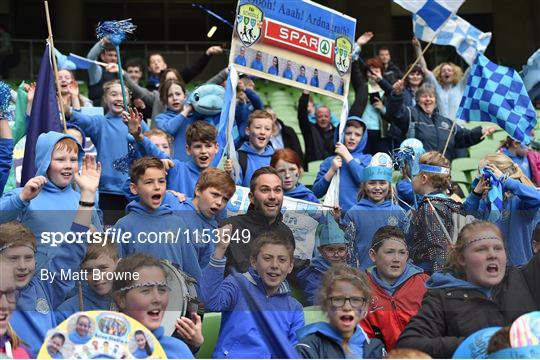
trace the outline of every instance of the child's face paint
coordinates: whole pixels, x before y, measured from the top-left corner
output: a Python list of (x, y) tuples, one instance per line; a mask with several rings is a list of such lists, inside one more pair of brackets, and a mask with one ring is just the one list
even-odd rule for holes
[[(364, 293), (359, 289), (346, 281), (336, 281), (331, 293), (330, 292), (328, 300), (329, 308), (328, 315), (330, 324), (346, 338), (350, 338), (353, 334), (358, 324), (366, 315), (368, 305)], [(344, 298), (349, 299), (350, 300), (345, 300), (343, 306), (334, 306), (332, 302), (339, 302)], [(361, 303), (359, 307), (353, 307), (351, 301), (355, 303), (359, 302)]]
[(186, 151), (188, 155), (192, 157), (196, 165), (201, 169), (209, 168), (218, 150), (218, 145), (217, 143), (198, 141), (193, 141), (190, 147), (186, 145)]
[(64, 147), (65, 148), (54, 150), (51, 156), (51, 162), (47, 171), (48, 178), (58, 187), (63, 188), (71, 184), (75, 173), (78, 172), (78, 154), (75, 152), (71, 152), (68, 148)]
[(209, 187), (201, 191), (195, 189), (195, 194), (198, 199), (197, 204), (198, 210), (207, 218), (214, 218), (219, 212), (225, 208), (229, 199), (222, 191), (214, 187)]
[(157, 135), (153, 135), (149, 137), (149, 140), (160, 150), (165, 153), (170, 157), (172, 156), (169, 140), (166, 136)]
[(370, 180), (364, 183), (364, 190), (367, 197), (372, 201), (376, 203), (379, 203), (384, 201), (388, 195), (390, 187), (389, 182), (382, 180)]
[(27, 246), (14, 246), (8, 248), (3, 251), (1, 256), (7, 261), (14, 270), (15, 278), (15, 284), (18, 290), (24, 287), (31, 281), (34, 274), (36, 265), (34, 250)]
[(459, 258), (459, 263), (464, 268), (467, 280), (472, 283), (486, 288), (490, 288), (500, 283), (505, 274), (507, 259), (506, 253), (503, 242), (493, 230), (489, 229), (485, 229), (474, 233), (469, 236), (470, 243), (465, 248), (462, 254)]
[(300, 170), (296, 164), (292, 163), (286, 161), (281, 159), (275, 164), (275, 168), (279, 174), (283, 181), (283, 191), (289, 191), (293, 189), (297, 186), (300, 174)]
[[(161, 325), (162, 318), (169, 301), (169, 291), (166, 286), (141, 286), (127, 291), (117, 302), (121, 311), (139, 321), (151, 331), (158, 329)], [(137, 270), (139, 276), (139, 280), (135, 281), (133, 285), (149, 283), (166, 283), (166, 279), (164, 271), (160, 268), (152, 266), (153, 267), (143, 267)]]
[(392, 285), (400, 275), (404, 272), (408, 258), (408, 251), (405, 243), (401, 240), (389, 238), (391, 239), (384, 240), (380, 248), (375, 252), (374, 250), (370, 250), (369, 254), (371, 259), (375, 264), (379, 275), (384, 281)]
[(167, 104), (170, 109), (176, 112), (180, 112), (182, 109), (184, 103), (185, 95), (185, 94), (180, 85), (176, 84), (172, 84), (169, 89), (168, 91), (167, 98)]
[(363, 135), (363, 130), (364, 129), (353, 126), (349, 126), (345, 129), (344, 140), (344, 144), (349, 151), (354, 151), (360, 142)]
[(144, 175), (138, 179), (136, 184), (131, 183), (130, 186), (132, 193), (139, 196), (141, 204), (145, 205), (151, 212), (157, 209), (161, 206), (166, 190), (166, 175), (164, 170), (156, 168), (147, 168)]
[(98, 294), (103, 296), (109, 294), (112, 288), (113, 284), (113, 280), (107, 280), (108, 274), (115, 271), (117, 263), (118, 262), (105, 253), (100, 255), (97, 259), (93, 259), (85, 261), (82, 265), (83, 269), (87, 270), (89, 274), (93, 274), (95, 270), (99, 270), (100, 274), (99, 278), (94, 279), (94, 276), (89, 276), (87, 281), (91, 288)]
[(258, 151), (263, 151), (270, 141), (270, 138), (272, 134), (274, 121), (270, 118), (255, 118), (250, 125), (247, 130), (248, 135), (250, 144)]
[(261, 277), (269, 295), (275, 293), (293, 268), (293, 264), (289, 250), (284, 245), (276, 244), (264, 244), (255, 258), (251, 257), (251, 264)]

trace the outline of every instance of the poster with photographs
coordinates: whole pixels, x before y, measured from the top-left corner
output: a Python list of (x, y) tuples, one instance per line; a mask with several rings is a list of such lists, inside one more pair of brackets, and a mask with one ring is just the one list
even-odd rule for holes
[(318, 93), (338, 99), (342, 99), (348, 94), (356, 20), (334, 10), (308, 0), (239, 0), (233, 34), (229, 63), (234, 63), (239, 72)]
[(153, 334), (139, 322), (121, 313), (109, 311), (89, 311), (75, 313), (55, 328), (48, 331), (46, 338), (38, 354), (38, 358), (68, 359), (75, 358), (83, 359), (94, 358), (166, 358), (165, 352)]

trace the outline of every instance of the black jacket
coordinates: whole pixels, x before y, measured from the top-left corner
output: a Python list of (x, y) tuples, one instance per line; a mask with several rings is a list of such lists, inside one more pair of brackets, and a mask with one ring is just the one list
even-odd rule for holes
[[(295, 348), (300, 356), (300, 358), (307, 359), (345, 359), (346, 356), (342, 346), (332, 339), (319, 332), (311, 334), (300, 340), (300, 343)], [(386, 353), (384, 346), (381, 340), (374, 338), (369, 340), (369, 343), (365, 342), (363, 357), (365, 359), (381, 359), (385, 357)]]
[(403, 73), (394, 63), (390, 62), (385, 70), (384, 69), (383, 78), (385, 79), (392, 84), (396, 83), (395, 82), (403, 77)]
[(436, 358), (451, 358), (458, 345), (468, 336), (480, 329), (491, 326), (509, 326), (517, 317), (532, 311), (540, 310), (540, 253), (537, 253), (533, 259), (522, 268), (508, 267), (503, 281), (493, 289), (492, 298), (487, 298), (481, 291), (474, 289), (455, 288), (429, 289), (423, 300), (421, 308), (417, 315), (413, 317), (402, 333), (398, 341), (397, 347), (410, 348), (421, 350)]
[[(241, 273), (247, 272), (250, 265), (250, 246), (260, 234), (271, 231), (276, 232), (279, 236), (288, 240), (294, 245), (295, 243), (293, 234), (289, 227), (283, 223), (281, 213), (273, 224), (268, 224), (268, 220), (260, 212), (256, 211), (251, 204), (246, 214), (234, 216), (223, 220), (220, 225), (232, 224), (232, 230), (233, 234), (231, 242), (226, 253), (227, 260), (226, 267), (228, 273), (231, 266)], [(243, 242), (245, 238), (242, 234), (243, 229), (249, 229), (249, 241)], [(235, 241), (235, 231), (239, 229), (238, 235), (239, 241)]]
[[(392, 122), (401, 134), (392, 134), (393, 138), (406, 137), (414, 137), (421, 141), (426, 151), (434, 151), (443, 152), (453, 121), (440, 115), (436, 109), (431, 116), (426, 113), (417, 105), (413, 107), (403, 105), (403, 96), (391, 93), (388, 98), (387, 109), (387, 119)], [(446, 153), (450, 161), (455, 148), (467, 148), (482, 141), (482, 127), (477, 127), (471, 130), (466, 129), (456, 124), (453, 131)], [(406, 136), (410, 130), (414, 133), (410, 136)], [(412, 121), (414, 124), (409, 130)]]
[(331, 130), (324, 130), (309, 121), (307, 109), (309, 98), (309, 94), (302, 94), (299, 100), (298, 109), (298, 115), (299, 125), (304, 138), (305, 148), (304, 169), (307, 169), (307, 163), (317, 160), (323, 160), (330, 156), (334, 155), (335, 139), (336, 139), (335, 135), (338, 130), (331, 125)]
[(285, 148), (289, 148), (293, 150), (297, 153), (299, 157), (302, 164), (304, 159), (304, 154), (301, 147), (300, 141), (295, 131), (292, 127), (285, 125), (283, 121), (277, 118), (277, 121), (281, 127), (281, 135), (283, 139), (283, 143)]

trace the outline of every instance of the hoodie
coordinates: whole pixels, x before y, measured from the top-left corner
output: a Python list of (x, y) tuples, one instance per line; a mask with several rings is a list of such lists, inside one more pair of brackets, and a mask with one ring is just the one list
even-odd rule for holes
[(163, 327), (160, 327), (152, 332), (153, 334), (159, 342), (163, 349), (168, 359), (193, 359), (193, 355), (188, 346), (182, 341), (174, 337), (164, 335), (164, 331), (165, 331)]
[[(64, 242), (59, 245), (57, 254), (48, 262), (47, 267), (40, 272), (37, 268), (31, 281), (23, 288), (19, 290), (19, 296), (17, 300), (17, 306), (10, 319), (10, 323), (14, 330), (29, 347), (30, 354), (35, 358), (49, 330), (56, 327), (57, 323), (54, 311), (62, 302), (75, 283), (71, 276), (60, 276), (61, 272), (79, 272), (81, 262), (86, 252), (86, 243), (69, 243)], [(87, 227), (73, 223), (69, 231), (76, 233), (83, 233), (87, 231)], [(54, 281), (47, 280), (42, 276), (45, 270), (50, 274), (55, 274)]]
[(343, 222), (346, 224), (353, 223), (355, 231), (355, 250), (359, 268), (364, 270), (373, 265), (373, 263), (369, 257), (368, 252), (371, 246), (372, 238), (375, 232), (380, 228), (386, 225), (398, 226), (402, 230), (406, 232), (408, 225), (407, 217), (403, 209), (399, 205), (395, 204), (390, 200), (386, 200), (378, 204), (364, 197), (354, 206), (350, 208), (345, 215)]
[[(261, 278), (252, 267), (247, 273), (230, 275), (224, 279), (224, 275), (226, 259), (217, 260), (212, 257), (209, 264), (203, 271), (203, 275), (201, 279), (201, 294), (207, 311), (222, 311), (220, 331), (212, 358), (267, 358), (284, 357), (281, 348), (291, 348), (297, 341), (296, 333), (304, 324), (304, 313), (301, 304), (291, 296), (288, 284), (285, 280), (274, 295), (267, 295), (265, 286)], [(279, 345), (280, 349), (272, 348), (272, 342)], [(261, 322), (265, 324), (265, 328), (260, 327)]]
[[(100, 295), (93, 290), (88, 283), (85, 282), (82, 286), (83, 304), (84, 306), (82, 311), (103, 310), (109, 310), (111, 307), (112, 301), (109, 297)], [(56, 321), (59, 324), (73, 314), (80, 311), (79, 296), (77, 294), (64, 301), (55, 311)]]
[[(72, 112), (71, 122), (80, 127), (91, 139), (97, 150), (97, 159), (102, 165), (102, 171), (99, 188), (100, 192), (110, 194), (117, 194), (122, 195), (122, 187), (125, 181), (128, 177), (128, 174), (116, 169), (114, 165), (115, 161), (122, 159), (128, 154), (128, 128), (124, 123), (121, 117), (109, 113), (104, 116), (98, 115), (94, 116), (84, 115), (77, 111)], [(148, 131), (148, 127), (145, 122), (142, 122), (142, 132)]]
[(373, 294), (373, 301), (370, 303), (367, 315), (361, 323), (362, 327), (370, 337), (378, 337), (382, 339), (388, 351), (392, 350), (395, 346), (400, 334), (413, 316), (417, 313), (421, 306), (424, 295), (426, 291), (425, 283), (429, 276), (425, 275), (422, 269), (409, 262), (407, 263), (403, 272), (392, 285), (382, 279), (379, 275), (376, 266), (367, 270)]
[(178, 202), (177, 206), (175, 206), (175, 214), (179, 215), (185, 222), (190, 232), (193, 239), (194, 239), (193, 244), (197, 255), (198, 263), (201, 269), (207, 266), (213, 253), (215, 245), (214, 230), (218, 228), (218, 222), (215, 217), (210, 218), (206, 218), (202, 213), (197, 211), (193, 203), (193, 199), (188, 198), (182, 203)]
[(169, 134), (174, 138), (173, 143), (173, 158), (182, 161), (188, 160), (188, 156), (185, 149), (186, 145), (186, 138), (185, 134), (188, 127), (194, 120), (194, 118), (189, 116), (187, 117), (174, 111), (168, 109), (166, 111), (157, 115), (155, 120), (156, 124), (156, 127), (164, 131)]
[[(540, 207), (540, 192), (535, 187), (526, 185), (510, 177), (507, 181), (502, 183), (504, 193), (509, 191), (512, 195), (503, 200), (503, 209), (501, 218), (497, 223), (503, 234), (506, 242), (509, 264), (519, 266), (526, 264), (533, 256), (531, 245), (531, 238), (536, 225), (540, 219), (540, 215), (538, 210)], [(464, 202), (463, 207), (466, 213), (474, 216), (480, 219), (488, 219), (489, 215), (489, 207), (485, 200), (471, 192)]]
[(262, 167), (269, 166), (271, 161), (271, 158), (274, 152), (274, 150), (270, 144), (266, 146), (262, 153), (258, 153), (250, 144), (249, 142), (245, 142), (237, 151), (246, 153), (247, 157), (247, 164), (246, 169), (244, 175), (242, 169), (240, 171), (240, 175), (237, 180), (235, 184), (246, 187), (250, 187), (250, 181), (253, 174), (256, 170)]
[[(201, 271), (197, 259), (196, 253), (190, 237), (186, 237), (184, 231), (189, 228), (184, 221), (179, 215), (174, 213), (169, 205), (162, 204), (159, 208), (151, 212), (143, 205), (137, 201), (131, 201), (126, 208), (127, 215), (122, 218), (113, 226), (123, 233), (131, 233), (129, 242), (119, 244), (119, 256), (123, 258), (138, 252), (146, 253), (160, 259), (164, 259), (170, 261), (172, 265), (188, 274), (199, 281)], [(149, 236), (156, 236), (159, 242), (155, 242)]]
[(311, 202), (318, 203), (320, 202), (313, 192), (304, 185), (300, 183), (298, 183), (296, 187), (284, 193), (285, 196), (291, 197), (297, 199)]
[(327, 322), (317, 322), (306, 326), (297, 331), (297, 335), (300, 340), (295, 348), (299, 353), (301, 358), (326, 358), (345, 359), (382, 358), (385, 353), (382, 345), (379, 340), (375, 339), (370, 340), (360, 326), (356, 327), (354, 332), (348, 343), (349, 352), (346, 353), (343, 347), (344, 340), (342, 334), (340, 333)]
[[(344, 160), (340, 171), (339, 194), (339, 204), (344, 213), (356, 203), (356, 194), (358, 193), (360, 185), (362, 181), (362, 175), (363, 169), (369, 165), (371, 159), (371, 155), (362, 153), (368, 142), (368, 134), (366, 130), (363, 135), (359, 143), (351, 153), (353, 159), (347, 164)], [(330, 168), (333, 160), (335, 156), (330, 156), (324, 160), (320, 167), (319, 171), (314, 182), (312, 190), (316, 197), (321, 198), (326, 194), (330, 184), (324, 177)]]
[(472, 289), (478, 290), (484, 294), (487, 298), (491, 298), (492, 288), (484, 288), (470, 282), (454, 277), (451, 273), (435, 272), (426, 283), (426, 289), (447, 289), (451, 288)]
[[(64, 232), (69, 231), (79, 205), (80, 195), (73, 186), (59, 187), (49, 180), (47, 173), (55, 145), (61, 140), (67, 138), (74, 140), (71, 136), (53, 131), (39, 135), (36, 145), (36, 176), (44, 176), (48, 180), (36, 197), (29, 202), (21, 200), (20, 194), (24, 188), (18, 188), (4, 195), (0, 200), (0, 223), (16, 220), (29, 227), (35, 236), (37, 242), (36, 257), (37, 269), (43, 267), (58, 251), (60, 247), (53, 247), (42, 238), (42, 232)], [(97, 228), (101, 230), (101, 224), (96, 210), (94, 211), (92, 222)], [(82, 149), (79, 145), (79, 163), (84, 155)]]
[(309, 266), (303, 269), (297, 274), (297, 278), (300, 286), (303, 290), (306, 300), (310, 305), (316, 305), (316, 300), (317, 294), (321, 284), (324, 274), (331, 266), (330, 262), (320, 255), (317, 255), (311, 262)]

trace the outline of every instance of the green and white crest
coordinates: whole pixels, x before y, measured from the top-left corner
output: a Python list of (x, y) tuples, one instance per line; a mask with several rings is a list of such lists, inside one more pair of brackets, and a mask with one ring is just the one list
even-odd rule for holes
[(263, 12), (256, 6), (251, 4), (244, 4), (239, 7), (237, 17), (236, 26), (235, 26), (237, 34), (243, 44), (248, 47), (255, 43), (260, 39), (262, 31), (263, 16), (264, 16)]
[(349, 71), (351, 65), (352, 55), (352, 44), (348, 38), (344, 37), (338, 37), (335, 42), (335, 46), (334, 63), (338, 72), (342, 76)]

